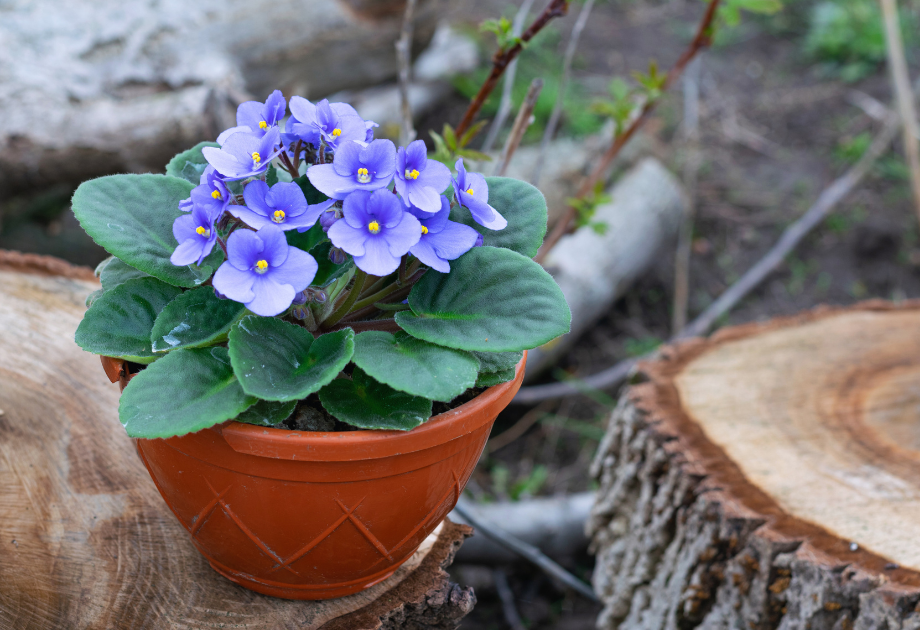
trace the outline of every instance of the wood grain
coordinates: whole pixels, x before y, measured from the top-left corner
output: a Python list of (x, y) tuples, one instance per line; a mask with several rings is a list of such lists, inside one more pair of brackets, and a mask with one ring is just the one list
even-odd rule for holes
[(73, 343), (73, 334), (84, 313), (84, 297), (99, 286), (86, 269), (70, 268), (53, 259), (27, 260), (0, 252), (0, 497), (0, 629), (118, 628), (392, 628), (415, 627), (421, 618), (433, 628), (453, 628), (476, 602), (472, 591), (450, 583), (444, 570), (471, 529), (447, 521), (393, 577), (361, 594), (317, 603), (289, 601), (259, 595), (231, 583), (213, 571), (193, 547), (187, 534), (163, 502), (117, 418), (118, 387), (109, 383), (96, 356), (84, 352)]
[(871, 302), (844, 309), (823, 308), (799, 316), (726, 329), (707, 340), (696, 339), (664, 350), (660, 360), (642, 363), (639, 379), (614, 413), (592, 470), (602, 483), (589, 525), (598, 558), (594, 586), (605, 602), (599, 628), (671, 628), (720, 628), (903, 629), (920, 627), (920, 377), (920, 303)]

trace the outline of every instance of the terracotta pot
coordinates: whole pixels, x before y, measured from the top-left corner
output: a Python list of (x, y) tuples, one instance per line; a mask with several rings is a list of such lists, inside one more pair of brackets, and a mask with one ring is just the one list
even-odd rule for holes
[[(213, 568), (232, 581), (260, 593), (290, 599), (325, 599), (348, 595), (366, 589), (390, 576), (416, 549), (454, 507), (483, 450), (494, 421), (519, 389), (525, 371), (523, 359), (512, 381), (492, 387), (468, 403), (437, 416), (412, 431), (299, 432), (230, 422), (189, 435), (165, 439), (135, 439), (139, 454), (164, 499)], [(124, 386), (130, 378), (120, 361), (102, 358), (108, 377)]]

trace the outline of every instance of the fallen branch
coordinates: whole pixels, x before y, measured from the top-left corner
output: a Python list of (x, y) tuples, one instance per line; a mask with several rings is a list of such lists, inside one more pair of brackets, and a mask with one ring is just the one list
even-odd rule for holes
[[(718, 319), (728, 312), (774, 271), (812, 229), (818, 225), (862, 180), (875, 162), (885, 151), (896, 136), (900, 123), (899, 117), (892, 113), (881, 130), (856, 164), (823, 191), (813, 206), (801, 217), (784, 231), (778, 242), (770, 249), (764, 257), (749, 270), (691, 323), (678, 334), (671, 338), (670, 342), (706, 333)], [(579, 387), (567, 382), (555, 383), (521, 388), (512, 402), (519, 404), (529, 404), (578, 393), (580, 389), (603, 389), (622, 384), (639, 358), (630, 358), (600, 372), (579, 380)]]
[(489, 75), (472, 101), (455, 131), (457, 138), (461, 137), (470, 126), (510, 63), (516, 58), (527, 43), (554, 18), (564, 16), (568, 9), (568, 0), (552, 0), (547, 7), (521, 36), (519, 41), (507, 49), (499, 49), (494, 56), (492, 69)]
[[(580, 199), (585, 197), (593, 191), (596, 185), (603, 177), (616, 157), (638, 129), (642, 127), (651, 115), (660, 99), (654, 99), (646, 102), (639, 115), (635, 118), (627, 129), (615, 137), (612, 144), (598, 162), (593, 171), (584, 179), (575, 196)], [(699, 51), (711, 44), (712, 27), (720, 0), (709, 0), (709, 3), (692, 42), (668, 73), (661, 88), (662, 93), (666, 92), (680, 76), (687, 65)], [(563, 236), (571, 231), (577, 214), (576, 208), (569, 204), (564, 214), (556, 223), (544, 242), (535, 259), (538, 262), (542, 263), (548, 253)]]
[(885, 30), (887, 56), (903, 132), (904, 151), (907, 160), (916, 212), (920, 220), (920, 146), (918, 146), (918, 125), (914, 103), (911, 92), (910, 82), (901, 35), (897, 5), (897, 0), (880, 0)]
[(517, 610), (514, 599), (514, 595), (508, 583), (506, 573), (501, 569), (494, 569), (493, 576), (496, 588), (502, 604), (502, 609), (504, 618), (511, 630), (527, 630)]
[(453, 510), (480, 533), (507, 548), (513, 551), (534, 564), (550, 576), (594, 602), (600, 601), (597, 596), (589, 585), (578, 579), (536, 548), (490, 523), (483, 521), (475, 511), (467, 504), (465, 500), (461, 499)]
[(494, 437), (490, 438), (486, 446), (487, 453), (491, 454), (515, 441), (525, 433), (535, 424), (541, 420), (548, 412), (552, 405), (550, 401), (549, 400), (528, 411), (508, 429)]
[(555, 103), (541, 141), (539, 155), (531, 177), (532, 185), (537, 186), (542, 175), (542, 171), (549, 144), (554, 135), (560, 119), (564, 104), (564, 97), (570, 78), (572, 65), (579, 41), (596, 0), (587, 0), (584, 4), (573, 27), (564, 56), (563, 67)]
[(409, 91), (411, 64), (411, 50), (414, 12), (417, 4), (417, 0), (407, 0), (400, 38), (396, 43), (397, 59), (399, 68), (398, 79), (402, 123), (400, 133), (400, 144), (406, 146), (415, 139), (415, 132), (409, 97)]
[(525, 133), (533, 121), (533, 112), (544, 84), (542, 78), (535, 78), (532, 82), (517, 114), (510, 134), (505, 144), (495, 172), (496, 176), (504, 176), (507, 168)]
[[(502, 94), (497, 113), (490, 127), (482, 146), (481, 151), (487, 154), (491, 151), (497, 137), (503, 127), (512, 108), (513, 90), (516, 74), (518, 59), (514, 59), (509, 65), (505, 73), (502, 88)], [(521, 5), (512, 23), (512, 33), (513, 37), (520, 37), (524, 21), (532, 8), (535, 0), (524, 0)]]

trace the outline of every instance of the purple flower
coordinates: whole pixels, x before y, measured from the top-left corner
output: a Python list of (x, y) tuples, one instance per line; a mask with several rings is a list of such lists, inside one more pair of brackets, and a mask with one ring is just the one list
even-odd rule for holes
[(307, 288), (318, 270), (317, 262), (308, 253), (288, 245), (283, 231), (275, 225), (267, 225), (256, 232), (240, 228), (231, 234), (227, 242), (227, 261), (222, 264), (213, 277), (213, 285), (216, 290), (230, 299), (245, 304), (250, 311), (260, 316), (275, 316), (285, 311), (292, 303), (297, 293)]
[(388, 275), (397, 269), (401, 258), (421, 237), (421, 225), (416, 217), (404, 211), (398, 199), (389, 190), (378, 190), (373, 192), (359, 191), (353, 193), (345, 199), (343, 209), (344, 217), (329, 228), (328, 235), (333, 244), (353, 256), (357, 266), (367, 273), (378, 276)]
[(409, 212), (417, 215), (421, 226), (421, 236), (419, 242), (412, 246), (408, 251), (423, 263), (436, 270), (443, 273), (450, 273), (449, 260), (454, 260), (468, 251), (474, 246), (480, 236), (476, 230), (468, 226), (448, 220), (450, 212), (450, 203), (445, 196), (440, 196), (441, 208), (435, 215), (419, 216), (414, 208), (410, 208)]
[(488, 187), (485, 179), (480, 173), (466, 173), (462, 158), (456, 162), (457, 178), (453, 180), (454, 191), (455, 197), (459, 204), (469, 209), (474, 220), (482, 226), (492, 230), (501, 230), (507, 226), (507, 220), (496, 210), (488, 204)]
[(260, 174), (266, 171), (270, 162), (280, 153), (279, 140), (280, 133), (277, 127), (273, 127), (260, 138), (250, 133), (239, 132), (231, 135), (219, 149), (215, 147), (205, 147), (202, 151), (204, 156), (217, 172), (225, 178), (231, 180), (239, 180)]
[(365, 122), (350, 105), (343, 103), (330, 103), (325, 99), (315, 105), (303, 97), (295, 96), (290, 99), (291, 116), (286, 125), (286, 132), (290, 137), (297, 138), (318, 147), (321, 139), (330, 147), (334, 149), (353, 140), (364, 141), (367, 135)]
[(191, 191), (189, 198), (180, 202), (179, 209), (185, 212), (190, 212), (196, 205), (208, 208), (210, 215), (218, 219), (230, 202), (231, 194), (212, 166), (208, 166), (202, 174), (200, 180), (200, 184)]
[(365, 121), (366, 135), (364, 140), (367, 144), (374, 140), (374, 128), (379, 127), (378, 123), (371, 121)]
[(248, 183), (243, 192), (246, 206), (229, 206), (229, 212), (257, 230), (267, 225), (276, 225), (284, 231), (296, 229), (302, 233), (313, 226), (322, 212), (334, 203), (333, 199), (309, 206), (299, 185), (289, 182), (280, 182), (269, 188), (267, 184), (259, 179)]
[(250, 101), (240, 104), (237, 111), (237, 126), (227, 129), (218, 136), (217, 141), (222, 146), (230, 136), (240, 132), (249, 133), (261, 138), (271, 127), (276, 127), (283, 118), (286, 111), (285, 99), (279, 90), (275, 90), (266, 100), (264, 104), (257, 101)]
[(217, 231), (214, 225), (216, 217), (210, 206), (194, 204), (190, 214), (181, 215), (174, 221), (173, 234), (179, 244), (169, 259), (174, 266), (186, 266), (194, 263), (200, 265), (204, 258), (211, 253), (217, 238)]
[(396, 168), (396, 153), (395, 146), (390, 140), (378, 139), (366, 145), (358, 142), (349, 142), (344, 144), (337, 150), (332, 164), (316, 164), (307, 169), (307, 177), (314, 186), (328, 197), (339, 200), (345, 199), (348, 194), (357, 190), (371, 191), (389, 186)]
[(407, 147), (399, 147), (397, 156), (395, 188), (407, 206), (411, 205), (429, 214), (437, 212), (441, 209), (440, 195), (452, 181), (449, 169), (439, 162), (427, 159), (427, 150), (423, 140), (412, 141)]

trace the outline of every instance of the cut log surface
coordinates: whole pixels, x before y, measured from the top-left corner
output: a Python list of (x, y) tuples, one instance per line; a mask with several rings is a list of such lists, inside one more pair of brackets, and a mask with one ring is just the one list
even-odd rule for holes
[(73, 343), (73, 332), (83, 316), (85, 295), (98, 287), (91, 271), (51, 259), (0, 251), (0, 627), (4, 630), (83, 628), (316, 628), (350, 630), (386, 628), (454, 628), (476, 603), (473, 592), (450, 582), (445, 570), (471, 528), (446, 521), (394, 575), (369, 590), (345, 598), (317, 602), (289, 601), (260, 595), (233, 584), (215, 572), (193, 547), (187, 533), (163, 502), (117, 418), (118, 387), (108, 382), (97, 357), (84, 352)]
[(688, 628), (800, 628), (836, 630), (920, 629), (920, 301), (899, 305), (871, 302), (844, 309), (823, 308), (796, 317), (726, 329), (707, 340), (694, 340), (663, 350), (661, 359), (641, 364), (638, 379), (613, 413), (592, 471), (602, 484), (587, 527), (598, 559), (593, 583), (605, 606), (597, 627), (629, 629)]

